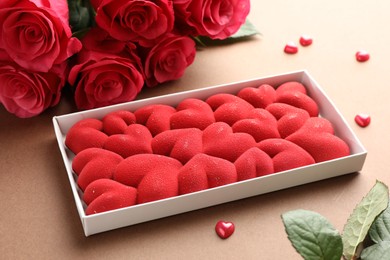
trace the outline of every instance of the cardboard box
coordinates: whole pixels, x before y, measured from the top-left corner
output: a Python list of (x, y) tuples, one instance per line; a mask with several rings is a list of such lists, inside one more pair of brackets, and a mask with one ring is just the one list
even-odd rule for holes
[[(305, 70), (284, 74), (194, 90), (125, 103), (102, 108), (54, 117), (53, 121), (55, 132), (67, 172), (77, 208), (86, 236), (118, 228), (203, 208), (270, 192), (346, 174), (360, 171), (363, 166), (367, 152), (332, 102), (313, 78)], [(126, 110), (133, 111), (146, 105), (155, 104), (165, 104), (174, 106), (184, 99), (189, 98), (205, 99), (210, 96), (217, 93), (230, 93), (235, 94), (241, 89), (247, 87), (256, 87), (265, 83), (276, 86), (288, 81), (297, 81), (302, 83), (307, 87), (308, 93), (318, 104), (321, 116), (332, 122), (336, 135), (343, 139), (349, 145), (351, 152), (349, 156), (277, 173), (202, 191), (129, 207), (87, 216), (85, 212), (85, 203), (81, 200), (82, 192), (78, 187), (76, 181), (77, 176), (72, 171), (72, 160), (75, 155), (64, 146), (65, 136), (72, 125), (82, 119), (89, 118), (101, 119), (107, 113), (118, 110)]]

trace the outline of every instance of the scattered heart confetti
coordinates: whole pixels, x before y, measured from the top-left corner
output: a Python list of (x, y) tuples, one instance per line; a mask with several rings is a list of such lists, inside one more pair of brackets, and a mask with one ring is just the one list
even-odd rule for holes
[(223, 239), (226, 239), (232, 235), (235, 229), (234, 223), (225, 221), (220, 220), (222, 221), (218, 221), (215, 227), (215, 230), (219, 237)]
[(360, 62), (364, 62), (369, 60), (370, 58), (370, 56), (368, 52), (364, 50), (359, 50), (361, 51), (356, 52), (356, 60)]
[(355, 116), (355, 121), (358, 125), (362, 127), (366, 127), (370, 124), (371, 120), (371, 117), (367, 114), (362, 114), (364, 113), (360, 114), (359, 114)]
[(300, 44), (303, 46), (308, 46), (312, 44), (313, 40), (310, 36), (306, 35), (302, 35), (299, 40)]
[(290, 54), (294, 54), (298, 52), (298, 48), (296, 44), (294, 42), (290, 42), (286, 44), (284, 50), (285, 53)]

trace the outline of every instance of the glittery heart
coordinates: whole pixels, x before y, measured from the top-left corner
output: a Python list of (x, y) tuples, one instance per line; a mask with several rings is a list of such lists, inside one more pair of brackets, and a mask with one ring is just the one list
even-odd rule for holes
[(199, 99), (190, 98), (182, 101), (176, 108), (177, 112), (173, 114), (170, 119), (171, 129), (193, 128), (197, 128), (201, 130), (205, 129), (209, 125), (215, 122), (214, 112), (209, 105), (205, 102)]
[(89, 148), (82, 151), (76, 155), (72, 162), (72, 168), (78, 177), (77, 182), (78, 186), (83, 190), (92, 182), (98, 179), (108, 179), (112, 178), (114, 170), (117, 166), (123, 159), (121, 156), (116, 153), (104, 149), (96, 148)]
[(286, 44), (284, 50), (285, 53), (290, 54), (294, 54), (298, 52), (298, 48), (296, 44), (294, 42), (290, 42)]
[(215, 230), (217, 234), (220, 238), (225, 239), (229, 237), (234, 233), (235, 229), (235, 225), (231, 222), (224, 221), (220, 220), (222, 221), (218, 221), (215, 227)]
[(261, 84), (258, 88), (250, 87), (244, 88), (238, 92), (237, 96), (243, 99), (248, 102), (256, 108), (265, 108), (270, 104), (271, 104), (275, 101), (276, 97), (275, 88), (270, 85), (266, 84)]
[(239, 120), (247, 118), (248, 114), (254, 107), (249, 103), (243, 99), (235, 95), (222, 93), (223, 94), (217, 94), (209, 97), (206, 101), (214, 111), (215, 120), (219, 122), (225, 122), (231, 126)]
[(109, 135), (120, 134), (124, 133), (125, 129), (130, 125), (135, 123), (136, 121), (135, 115), (132, 112), (123, 110), (118, 110), (120, 111), (115, 111), (108, 114), (102, 119), (103, 125), (103, 131), (107, 134)]
[(97, 148), (101, 148), (104, 144), (108, 136), (102, 132), (103, 126), (102, 120), (95, 119), (83, 119), (71, 127), (68, 132), (66, 137), (65, 144), (73, 153), (77, 154), (85, 149), (94, 147)]
[(85, 190), (83, 194), (83, 199), (87, 205), (86, 214), (89, 215), (130, 206), (136, 204), (137, 193), (137, 189), (129, 186), (124, 185), (120, 183), (110, 179), (98, 179), (89, 184)]
[(333, 134), (333, 128), (330, 122), (324, 118), (320, 118), (312, 117), (307, 120), (304, 125), (297, 131), (286, 138), (286, 139), (298, 145), (304, 149), (314, 158), (315, 162), (320, 162), (330, 160), (347, 156), (350, 154), (349, 146), (340, 138)]
[(355, 121), (358, 125), (362, 127), (366, 127), (370, 124), (371, 120), (371, 117), (367, 114), (359, 114), (355, 116)]
[(176, 112), (176, 109), (171, 106), (159, 104), (150, 105), (137, 109), (134, 113), (137, 123), (145, 125), (149, 129), (153, 136), (157, 135), (157, 134), (170, 129), (170, 119), (172, 115)]
[(213, 124), (206, 128), (203, 132), (203, 152), (209, 155), (222, 158), (233, 162), (243, 153), (252, 147), (255, 147), (256, 143), (255, 139), (250, 135), (246, 133), (234, 133), (231, 127), (227, 124), (223, 122), (218, 122)]
[(302, 35), (299, 40), (300, 44), (303, 46), (308, 46), (312, 44), (313, 40), (310, 36), (306, 35)]
[(359, 50), (361, 51), (356, 52), (355, 57), (356, 55), (356, 60), (360, 62), (364, 62), (369, 60), (370, 58), (370, 56), (368, 52), (364, 50)]

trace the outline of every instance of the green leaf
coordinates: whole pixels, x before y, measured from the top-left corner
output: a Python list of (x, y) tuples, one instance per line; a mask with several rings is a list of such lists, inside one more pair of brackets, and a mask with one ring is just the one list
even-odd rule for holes
[(252, 36), (260, 33), (252, 23), (247, 19), (246, 21), (235, 34), (232, 35), (228, 38), (239, 38)]
[(390, 241), (390, 209), (389, 205), (388, 205), (385, 211), (382, 212), (374, 222), (369, 231), (370, 238), (376, 243), (378, 243), (382, 241)]
[(90, 1), (82, 0), (68, 0), (69, 16), (69, 23), (71, 27), (73, 33), (76, 34), (80, 32), (80, 31), (84, 31), (91, 27), (94, 23), (94, 12), (93, 8), (89, 2)]
[(363, 250), (361, 255), (361, 259), (364, 260), (371, 260), (390, 259), (390, 241), (383, 241), (379, 243), (369, 247)]
[(342, 240), (339, 233), (328, 221), (328, 220), (319, 214), (311, 211), (303, 210), (294, 210), (283, 214), (282, 218), (288, 237), (292, 244), (299, 254), (301, 254), (304, 259), (313, 260), (340, 260), (343, 249)]
[(344, 248), (343, 254), (346, 259), (355, 259), (358, 255), (357, 251), (358, 247), (363, 241), (367, 235), (370, 227), (374, 221), (377, 216), (387, 207), (389, 199), (388, 188), (386, 185), (381, 182), (377, 181), (373, 188), (369, 192), (355, 208), (347, 221), (343, 231), (342, 237)]

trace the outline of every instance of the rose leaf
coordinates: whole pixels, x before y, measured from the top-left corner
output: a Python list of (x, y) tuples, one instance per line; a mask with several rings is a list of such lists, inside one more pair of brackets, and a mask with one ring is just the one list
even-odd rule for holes
[(342, 238), (344, 247), (343, 254), (346, 259), (356, 259), (358, 254), (357, 250), (359, 246), (363, 241), (367, 235), (370, 227), (378, 215), (387, 207), (389, 199), (388, 188), (384, 183), (377, 181), (373, 188), (369, 192), (355, 208), (346, 223), (343, 231)]
[(382, 241), (377, 244), (375, 244), (367, 248), (366, 248), (362, 251), (361, 258), (363, 260), (371, 260), (386, 259), (390, 259), (390, 241)]
[(341, 259), (343, 249), (342, 240), (338, 231), (330, 224), (326, 218), (315, 212), (304, 210), (294, 210), (283, 214), (282, 219), (289, 239), (296, 250), (305, 259), (316, 259), (339, 260)]
[(369, 231), (370, 238), (376, 243), (378, 243), (382, 241), (390, 241), (390, 209), (389, 204), (385, 211), (382, 212), (377, 218), (372, 225)]
[(229, 38), (233, 39), (247, 37), (255, 35), (260, 33), (252, 23), (247, 19), (246, 21), (235, 34), (231, 35)]

